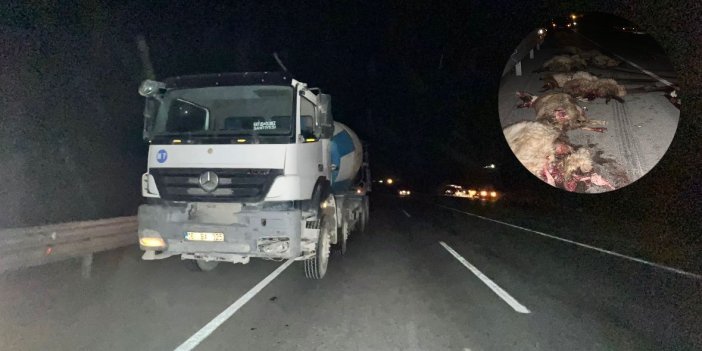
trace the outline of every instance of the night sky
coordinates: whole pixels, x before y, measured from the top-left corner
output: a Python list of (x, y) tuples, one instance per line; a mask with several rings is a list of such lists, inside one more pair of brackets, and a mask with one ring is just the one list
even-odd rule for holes
[[(18, 185), (3, 185), (2, 194), (11, 200), (0, 226), (133, 213), (139, 201), (138, 177), (145, 169), (146, 145), (141, 141), (142, 101), (137, 92), (138, 83), (145, 78), (136, 50), (135, 37), (143, 33), (149, 45), (157, 78), (196, 73), (278, 70), (271, 53), (278, 52), (293, 76), (332, 95), (335, 119), (347, 124), (370, 143), (374, 176), (392, 176), (415, 188), (431, 191), (441, 182), (488, 183), (554, 208), (582, 208), (609, 213), (620, 211), (623, 216), (647, 216), (667, 232), (676, 226), (695, 227), (689, 218), (700, 218), (700, 99), (702, 36), (698, 20), (702, 15), (697, 1), (485, 1), (407, 2), (237, 1), (230, 4), (195, 5), (178, 1), (125, 1), (113, 3), (94, 1), (62, 1), (60, 6), (49, 1), (1, 4), (3, 97), (2, 158), (22, 165), (22, 172), (30, 175), (20, 195)], [(539, 181), (521, 167), (509, 150), (502, 135), (497, 112), (497, 91), (502, 68), (516, 45), (529, 32), (548, 19), (572, 12), (601, 11), (622, 15), (651, 33), (668, 53), (680, 76), (684, 94), (679, 129), (668, 154), (648, 175), (627, 188), (600, 195), (566, 194)], [(46, 197), (93, 204), (87, 212), (77, 205), (47, 205)], [(26, 203), (35, 203), (48, 215), (40, 221), (24, 208)], [(102, 189), (99, 177), (114, 177), (114, 191)], [(79, 186), (70, 181), (78, 174), (98, 178)], [(50, 174), (50, 190), (44, 189), (38, 171)], [(498, 172), (485, 173), (482, 168), (486, 163), (498, 164)], [(3, 178), (15, 174), (5, 169)], [(38, 123), (25, 124), (27, 117)], [(689, 236), (698, 245), (700, 238)]]

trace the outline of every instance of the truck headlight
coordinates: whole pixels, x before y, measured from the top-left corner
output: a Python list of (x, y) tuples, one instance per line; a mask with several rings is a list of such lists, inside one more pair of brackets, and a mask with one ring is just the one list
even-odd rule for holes
[(165, 241), (160, 235), (157, 231), (149, 229), (144, 229), (139, 235), (139, 242), (140, 246), (144, 249), (163, 249), (167, 246)]
[(139, 241), (140, 245), (144, 247), (151, 248), (161, 248), (166, 247), (165, 242), (162, 238), (158, 237), (143, 237), (139, 239)]

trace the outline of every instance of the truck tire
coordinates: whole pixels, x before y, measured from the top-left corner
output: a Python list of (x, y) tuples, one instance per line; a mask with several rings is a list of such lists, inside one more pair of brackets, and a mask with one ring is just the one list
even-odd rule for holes
[(336, 229), (331, 227), (333, 223), (331, 220), (331, 215), (322, 212), (322, 216), (320, 222), (320, 233), (318, 241), (316, 245), (316, 251), (314, 256), (304, 261), (304, 269), (306, 277), (312, 279), (322, 279), (326, 272), (330, 254), (330, 249), (331, 231)]
[(337, 244), (333, 245), (334, 250), (338, 253), (342, 255), (346, 254), (347, 248), (347, 242), (349, 235), (349, 227), (348, 222), (344, 220), (341, 227), (337, 229)]
[(183, 261), (185, 265), (188, 270), (196, 272), (211, 271), (217, 267), (219, 263), (218, 261), (211, 261), (197, 260), (187, 259)]
[(368, 196), (364, 196), (362, 201), (361, 212), (360, 234), (361, 233), (365, 233), (369, 220), (369, 200)]

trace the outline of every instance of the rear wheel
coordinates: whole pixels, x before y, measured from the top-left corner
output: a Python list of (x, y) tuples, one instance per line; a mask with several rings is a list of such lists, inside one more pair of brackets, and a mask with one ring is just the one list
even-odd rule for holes
[(331, 230), (336, 229), (332, 227), (333, 223), (331, 215), (324, 213), (324, 211), (320, 220), (320, 233), (316, 247), (316, 251), (314, 256), (304, 261), (304, 268), (306, 277), (312, 279), (322, 279), (326, 272), (328, 264), (331, 244), (330, 243)]
[(347, 242), (349, 235), (349, 227), (348, 222), (344, 220), (340, 228), (337, 229), (337, 242), (334, 246), (335, 251), (336, 251), (342, 255), (346, 254), (347, 248)]
[(187, 269), (193, 271), (197, 272), (210, 271), (214, 270), (218, 266), (219, 262), (217, 261), (211, 261), (199, 260), (185, 259), (184, 263)]
[(361, 210), (361, 218), (360, 229), (360, 233), (364, 233), (366, 232), (366, 228), (369, 221), (369, 200), (368, 196), (364, 196), (362, 201)]

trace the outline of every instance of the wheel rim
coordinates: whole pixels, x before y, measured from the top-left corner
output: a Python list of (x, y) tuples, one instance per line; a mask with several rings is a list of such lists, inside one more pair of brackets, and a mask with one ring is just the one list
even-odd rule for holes
[(330, 240), (329, 225), (327, 221), (325, 221), (322, 234), (320, 233), (321, 237), (320, 239), (320, 243), (319, 247), (320, 251), (318, 254), (319, 260), (319, 272), (322, 277), (325, 273), (327, 268), (330, 252)]

